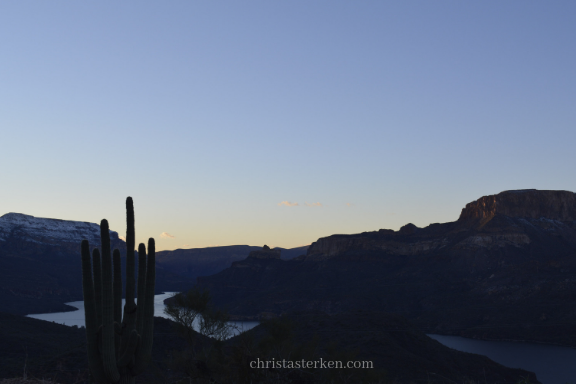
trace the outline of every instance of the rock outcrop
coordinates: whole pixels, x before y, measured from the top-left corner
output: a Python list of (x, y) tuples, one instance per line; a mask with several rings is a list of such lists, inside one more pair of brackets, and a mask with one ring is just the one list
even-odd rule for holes
[(474, 219), (488, 219), (493, 217), (498, 214), (518, 218), (526, 218), (535, 219), (544, 218), (563, 221), (572, 221), (576, 220), (576, 194), (568, 191), (540, 190), (532, 189), (520, 190), (505, 191), (495, 195), (485, 196), (475, 201), (468, 204), (462, 210), (459, 220)]
[(278, 249), (271, 249), (266, 245), (265, 244), (261, 250), (252, 251), (248, 256), (249, 258), (262, 259), (276, 259), (280, 260), (282, 258), (280, 257), (281, 251)]

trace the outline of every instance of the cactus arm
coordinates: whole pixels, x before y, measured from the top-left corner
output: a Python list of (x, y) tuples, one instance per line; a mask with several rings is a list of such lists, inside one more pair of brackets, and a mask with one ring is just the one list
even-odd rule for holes
[(135, 257), (134, 253), (135, 245), (134, 206), (133, 208), (133, 199), (129, 196), (126, 200), (127, 220), (126, 242), (127, 250), (126, 277), (126, 302), (124, 308), (124, 314), (122, 322), (122, 338), (120, 350), (124, 351), (127, 347), (131, 330), (136, 328), (136, 305), (134, 302), (135, 277), (134, 279), (135, 261)]
[(116, 382), (120, 379), (120, 375), (118, 371), (116, 357), (114, 317), (114, 301), (113, 288), (112, 265), (110, 243), (108, 221), (104, 219), (100, 225), (101, 231), (102, 253), (102, 296), (103, 300), (102, 307), (102, 354), (104, 371), (109, 381)]
[(138, 334), (142, 335), (143, 330), (144, 318), (145, 314), (144, 313), (146, 302), (145, 290), (146, 286), (146, 249), (145, 245), (141, 243), (138, 248), (138, 273), (137, 312), (137, 318), (136, 329)]
[[(144, 370), (150, 360), (153, 337), (155, 274), (155, 247), (154, 240), (150, 238), (148, 257), (144, 244), (139, 245), (139, 268), (138, 297), (141, 301), (137, 307), (134, 301), (135, 287), (134, 275), (135, 259), (134, 251), (135, 237), (133, 203), (130, 197), (126, 200), (127, 214), (127, 271), (126, 302), (123, 319), (121, 304), (122, 292), (120, 255), (117, 249), (111, 254), (108, 222), (104, 220), (100, 223), (102, 254), (95, 248), (93, 260), (90, 259), (89, 245), (87, 241), (82, 242), (82, 268), (89, 364), (94, 379), (101, 384), (135, 384), (134, 376)], [(94, 278), (92, 278), (92, 261)]]
[(114, 323), (115, 337), (115, 345), (116, 357), (120, 356), (121, 345), (122, 337), (122, 331), (121, 324), (120, 324), (115, 321)]
[(135, 305), (134, 300), (135, 279), (134, 275), (135, 263), (135, 257), (134, 253), (135, 247), (135, 234), (133, 201), (131, 197), (128, 197), (126, 201), (127, 217), (127, 224), (126, 243), (127, 249), (126, 282), (126, 307), (130, 309)]
[(148, 255), (146, 275), (146, 286), (145, 295), (146, 299), (145, 303), (143, 331), (141, 335), (142, 339), (142, 343), (136, 352), (135, 368), (134, 368), (133, 372), (138, 373), (142, 372), (145, 368), (150, 360), (154, 334), (153, 335), (154, 321), (154, 304), (155, 282), (155, 242), (153, 238), (150, 238), (148, 244)]
[(99, 351), (98, 340), (98, 326), (96, 310), (94, 289), (93, 285), (92, 276), (89, 244), (87, 240), (83, 240), (81, 244), (82, 266), (83, 290), (87, 344), (89, 367), (96, 382), (104, 382), (105, 378)]
[(92, 253), (93, 265), (94, 291), (95, 305), (97, 320), (97, 324), (102, 324), (102, 278), (101, 259), (99, 249), (95, 248)]
[(113, 285), (114, 301), (114, 312), (115, 334), (115, 345), (117, 356), (119, 352), (122, 332), (121, 326), (122, 316), (122, 285), (121, 266), (120, 253), (118, 249), (115, 249), (113, 253), (113, 275), (114, 281)]
[(134, 329), (130, 334), (128, 344), (127, 342), (126, 348), (119, 359), (117, 364), (119, 368), (127, 366), (132, 360), (140, 339), (138, 334)]
[(121, 264), (120, 250), (114, 248), (113, 257), (113, 268), (114, 284), (113, 288), (114, 296), (114, 321), (121, 325), (122, 315), (122, 287)]

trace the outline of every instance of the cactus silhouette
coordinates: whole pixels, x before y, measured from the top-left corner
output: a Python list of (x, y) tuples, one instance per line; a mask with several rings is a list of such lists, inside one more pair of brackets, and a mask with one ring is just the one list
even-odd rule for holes
[(150, 360), (153, 337), (154, 298), (155, 276), (155, 247), (154, 238), (149, 238), (147, 257), (145, 244), (140, 244), (138, 250), (138, 306), (135, 302), (135, 242), (134, 213), (132, 197), (126, 199), (127, 219), (127, 231), (126, 240), (127, 250), (126, 273), (126, 302), (122, 316), (122, 286), (120, 252), (116, 248), (111, 256), (109, 229), (107, 220), (102, 220), (100, 225), (101, 235), (101, 253), (96, 247), (90, 258), (90, 247), (87, 240), (83, 240), (81, 245), (84, 305), (89, 366), (94, 381), (101, 384), (134, 384), (136, 375), (142, 372)]

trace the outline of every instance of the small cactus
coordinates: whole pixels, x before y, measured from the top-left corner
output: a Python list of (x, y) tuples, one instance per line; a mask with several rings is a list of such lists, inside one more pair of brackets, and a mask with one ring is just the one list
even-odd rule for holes
[(142, 372), (150, 360), (153, 338), (155, 271), (155, 247), (154, 238), (149, 238), (147, 257), (145, 244), (139, 244), (138, 306), (135, 302), (135, 251), (134, 211), (132, 197), (126, 199), (127, 217), (126, 303), (122, 317), (122, 287), (120, 253), (116, 248), (111, 256), (109, 229), (107, 220), (102, 220), (100, 225), (102, 256), (98, 249), (94, 249), (91, 259), (88, 240), (83, 240), (81, 244), (83, 289), (89, 367), (94, 381), (101, 384), (134, 384), (136, 375)]

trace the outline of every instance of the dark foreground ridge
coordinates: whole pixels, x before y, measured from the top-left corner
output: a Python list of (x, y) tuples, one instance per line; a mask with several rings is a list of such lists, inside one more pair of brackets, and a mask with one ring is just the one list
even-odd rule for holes
[[(52, 379), (62, 384), (82, 383), (87, 382), (89, 378), (88, 361), (86, 351), (86, 336), (84, 328), (72, 327), (41, 320), (3, 313), (0, 313), (0, 370), (0, 379), (16, 377), (22, 377), (25, 365), (28, 377)], [(171, 351), (185, 348), (185, 342), (179, 338), (173, 329), (173, 323), (166, 319), (154, 317), (154, 346), (152, 356), (152, 361), (148, 370), (139, 377), (139, 383), (157, 383), (168, 377), (169, 373), (166, 357), (170, 355)]]
[(401, 314), (427, 333), (449, 334), (483, 339), (522, 340), (576, 346), (576, 312), (572, 310), (576, 305), (576, 200), (575, 193), (564, 191), (519, 190), (483, 197), (467, 205), (457, 221), (420, 228), (410, 223), (396, 231), (383, 229), (354, 235), (335, 235), (319, 239), (309, 247), (307, 255), (290, 260), (248, 258), (215, 275), (198, 279), (198, 284), (209, 289), (217, 305), (228, 310), (239, 319), (259, 318), (269, 315), (301, 310), (319, 310), (331, 314), (360, 310)]
[[(370, 382), (427, 383), (430, 377), (434, 383), (469, 382), (516, 383), (523, 378), (529, 378), (532, 383), (538, 383), (534, 374), (526, 371), (504, 367), (482, 356), (455, 351), (429, 338), (399, 315), (386, 314), (370, 315), (360, 312), (329, 316), (319, 312), (300, 312), (279, 320), (281, 326), (288, 323), (288, 327), (274, 328), (267, 323), (250, 330), (242, 337), (236, 337), (227, 341), (222, 349), (224, 361), (234, 361), (234, 365), (226, 363), (226, 377), (219, 377), (220, 372), (213, 370), (205, 378), (212, 375), (227, 383), (242, 383), (241, 378), (264, 383), (269, 378), (282, 378), (285, 383), (312, 383), (329, 382), (327, 378), (353, 375), (357, 382)], [(28, 377), (51, 379), (61, 384), (68, 384), (88, 382), (89, 374), (84, 330), (30, 318), (0, 313), (0, 342), (4, 346), (0, 351), (0, 378), (22, 377), (25, 363)], [(183, 339), (178, 336), (171, 320), (156, 317), (154, 327), (154, 345), (151, 365), (138, 379), (142, 384), (188, 382), (186, 375), (174, 368), (174, 358), (188, 348)], [(310, 346), (314, 352), (308, 357), (348, 361), (372, 361), (375, 369), (339, 371), (335, 369), (321, 369), (302, 372), (293, 369), (267, 370), (249, 369), (249, 362), (259, 357), (265, 359), (264, 349), (253, 346), (269, 344), (271, 337), (276, 339), (273, 350), (293, 351), (289, 354), (273, 355), (294, 361), (294, 351)], [(196, 333), (195, 351), (211, 348), (211, 340)], [(246, 349), (246, 340), (250, 340), (251, 348)], [(196, 358), (203, 359), (200, 352)], [(295, 348), (286, 348), (291, 343)]]
[[(304, 312), (291, 314), (287, 317), (295, 322), (294, 330), (295, 338), (303, 344), (316, 338), (325, 357), (330, 359), (330, 346), (340, 352), (340, 357), (348, 356), (351, 360), (372, 361), (376, 370), (380, 370), (386, 379), (403, 383), (454, 382), (461, 383), (472, 382), (503, 383), (515, 383), (522, 378), (529, 378), (534, 383), (537, 376), (524, 370), (507, 368), (483, 356), (453, 350), (430, 338), (401, 316), (392, 314), (359, 311), (332, 315), (322, 313)], [(338, 359), (336, 354), (332, 359)]]

